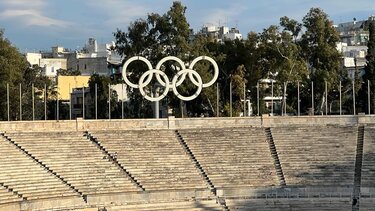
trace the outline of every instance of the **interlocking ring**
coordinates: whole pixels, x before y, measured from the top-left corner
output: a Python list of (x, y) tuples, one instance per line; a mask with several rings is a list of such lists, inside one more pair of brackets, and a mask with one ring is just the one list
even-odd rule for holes
[(177, 81), (180, 76), (183, 75), (183, 76), (189, 73), (189, 78), (191, 74), (197, 77), (199, 86), (197, 86), (198, 88), (196, 92), (192, 95), (187, 97), (180, 95), (177, 89), (177, 86), (172, 86), (173, 91), (176, 96), (180, 99), (186, 101), (190, 101), (196, 98), (200, 93), (202, 89), (202, 80), (199, 74), (195, 71), (191, 69), (184, 69), (180, 71), (173, 77), (172, 84), (177, 84)]
[[(219, 69), (217, 63), (212, 58), (205, 56), (200, 56), (196, 58), (192, 61), (192, 62), (189, 67), (189, 69), (194, 69), (194, 65), (199, 61), (202, 60), (206, 60), (210, 62), (214, 67), (214, 75), (212, 79), (212, 80), (207, 83), (202, 84), (202, 87), (205, 88), (210, 86), (214, 84), (218, 77), (219, 73)], [(194, 80), (194, 79), (191, 75), (191, 73), (189, 73), (189, 76), (192, 81), (194, 84), (194, 85), (198, 86), (199, 84), (198, 82)]]
[[(141, 95), (145, 97), (147, 100), (152, 101), (159, 101), (165, 97), (168, 94), (170, 85), (168, 76), (162, 71), (160, 70), (155, 69), (151, 69), (142, 74), (142, 75), (139, 80), (139, 87)], [(153, 74), (162, 75), (165, 81), (165, 88), (162, 94), (163, 95), (161, 95), (157, 97), (151, 97), (147, 95), (144, 91), (144, 87), (148, 85), (149, 84), (148, 79), (145, 84), (145, 80), (146, 76), (152, 77)]]
[[(145, 62), (149, 70), (153, 69), (151, 62), (147, 59), (143, 57), (139, 56), (134, 56), (129, 59), (124, 63), (123, 68), (122, 74), (125, 82), (126, 84), (133, 88), (139, 88), (139, 86), (138, 85), (131, 82), (129, 80), (127, 77), (126, 72), (126, 70), (129, 64), (134, 61), (139, 60)], [(152, 79), (152, 76), (151, 74), (147, 81), (148, 84)]]
[[(159, 101), (163, 99), (168, 93), (171, 88), (173, 92), (179, 99), (186, 101), (190, 101), (196, 98), (201, 92), (203, 88), (211, 86), (217, 80), (219, 73), (219, 69), (217, 63), (211, 58), (207, 56), (202, 56), (195, 58), (189, 66), (189, 68), (187, 68), (182, 60), (176, 57), (172, 56), (168, 56), (159, 61), (154, 70), (150, 61), (144, 57), (140, 56), (134, 56), (129, 59), (124, 63), (122, 73), (124, 80), (126, 84), (133, 88), (139, 88), (142, 96), (146, 99), (150, 101)], [(137, 84), (132, 83), (127, 77), (127, 69), (130, 63), (138, 60), (142, 61), (148, 66), (148, 70), (142, 74)], [(207, 60), (213, 65), (214, 69), (214, 75), (212, 79), (207, 83), (203, 83), (202, 79), (198, 72), (193, 69), (196, 63), (201, 60)], [(154, 73), (158, 82), (162, 86), (164, 86), (164, 92), (159, 96), (154, 97), (152, 96), (148, 96), (144, 89), (152, 80)], [(189, 96), (183, 96), (178, 92), (177, 87), (181, 85), (186, 78), (186, 75), (188, 75), (193, 84), (197, 86), (197, 90), (193, 95)], [(162, 71), (160, 69), (165, 61), (174, 61), (178, 63), (181, 69), (176, 73), (171, 82), (166, 74)]]
[[(163, 63), (170, 60), (175, 61), (180, 65), (181, 69), (181, 70), (185, 69), (185, 65), (182, 60), (177, 57), (173, 56), (167, 56), (160, 60), (156, 66), (156, 70), (157, 69), (161, 70), (160, 69)], [(184, 74), (181, 79), (180, 79), (176, 85), (177, 86), (181, 85), (184, 80), (185, 80), (186, 74)], [(161, 80), (160, 75), (156, 75), (156, 77), (159, 83), (163, 86), (165, 86), (165, 83)]]

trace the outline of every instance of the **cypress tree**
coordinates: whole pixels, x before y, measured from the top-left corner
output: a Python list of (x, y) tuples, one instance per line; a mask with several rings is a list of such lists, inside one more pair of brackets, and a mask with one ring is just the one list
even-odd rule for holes
[[(367, 81), (369, 81), (371, 86), (370, 92), (371, 104), (371, 113), (374, 114), (375, 112), (375, 25), (374, 21), (371, 21), (369, 25), (369, 37), (367, 54), (366, 58), (367, 62), (365, 68), (365, 74), (363, 78), (365, 80), (365, 84), (367, 85)], [(367, 99), (366, 101), (366, 112), (367, 110)], [(367, 92), (367, 86), (365, 90), (366, 94)]]

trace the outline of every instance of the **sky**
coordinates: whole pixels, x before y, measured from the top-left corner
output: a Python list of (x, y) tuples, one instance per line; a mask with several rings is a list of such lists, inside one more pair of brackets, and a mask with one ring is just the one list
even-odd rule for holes
[[(140, 18), (146, 18), (147, 14), (152, 13), (163, 14), (168, 11), (173, 1), (169, 0), (0, 0), (0, 29), (4, 29), (5, 36), (22, 52), (36, 52), (41, 50), (46, 51), (57, 45), (72, 49), (81, 49), (90, 37), (96, 38), (99, 43), (107, 43), (114, 40), (113, 32), (119, 29), (126, 31), (130, 23)], [(335, 23), (350, 22), (354, 17), (358, 20), (364, 20), (375, 13), (375, 0), (283, 0), (182, 0), (183, 5), (187, 6), (186, 16), (191, 28), (197, 31), (204, 25), (226, 25), (230, 27), (237, 27), (244, 36), (251, 31), (259, 32), (273, 24), (278, 24), (280, 17), (285, 16), (301, 21), (311, 7), (318, 7), (324, 10)]]

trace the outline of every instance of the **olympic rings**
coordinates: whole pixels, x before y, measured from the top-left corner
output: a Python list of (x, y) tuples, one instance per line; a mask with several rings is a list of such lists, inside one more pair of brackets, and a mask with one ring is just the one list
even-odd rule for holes
[[(173, 93), (180, 99), (186, 101), (190, 101), (194, 99), (199, 95), (203, 88), (209, 87), (217, 80), (219, 73), (219, 69), (217, 63), (211, 57), (205, 56), (200, 56), (194, 59), (187, 69), (182, 60), (176, 57), (172, 56), (168, 56), (160, 60), (157, 64), (155, 70), (152, 66), (150, 61), (144, 57), (140, 56), (133, 56), (124, 63), (122, 73), (124, 80), (126, 84), (133, 88), (139, 88), (142, 96), (146, 99), (150, 101), (159, 101), (163, 99), (168, 93), (172, 89)], [(144, 62), (147, 66), (148, 70), (142, 74), (137, 84), (132, 83), (127, 77), (127, 69), (130, 63), (138, 60)], [(198, 72), (193, 69), (196, 63), (201, 60), (207, 60), (213, 65), (214, 69), (214, 74), (212, 79), (207, 83), (203, 83), (202, 79)], [(162, 86), (164, 86), (164, 92), (159, 96), (154, 97), (152, 96), (148, 96), (144, 90), (145, 87), (151, 83), (154, 73), (158, 82)], [(160, 69), (163, 63), (170, 60), (178, 63), (181, 69), (176, 73), (171, 82), (166, 74), (162, 71)], [(178, 92), (177, 87), (181, 85), (186, 78), (186, 75), (188, 75), (191, 81), (197, 88), (196, 92), (190, 96), (183, 96)]]
[[(152, 101), (159, 101), (165, 97), (168, 94), (170, 85), (169, 80), (167, 76), (163, 71), (155, 69), (151, 69), (153, 70), (149, 70), (142, 74), (142, 75), (139, 80), (139, 87), (141, 95), (145, 97), (147, 100)], [(162, 75), (165, 81), (165, 88), (163, 94), (155, 98), (153, 97), (148, 96), (144, 91), (144, 87), (148, 85), (149, 82), (147, 83), (144, 82), (146, 76), (152, 77), (153, 74)], [(147, 81), (149, 81), (148, 79)]]
[[(124, 63), (123, 68), (122, 74), (125, 82), (126, 84), (133, 88), (138, 88), (139, 86), (129, 81), (126, 74), (126, 70), (129, 64), (134, 61), (137, 60), (143, 61), (147, 65), (149, 70), (153, 69), (151, 62), (145, 58), (140, 56), (134, 56), (129, 59)], [(148, 83), (153, 79), (149, 77)]]
[[(202, 60), (206, 60), (210, 62), (214, 67), (214, 71), (215, 69), (214, 75), (211, 81), (207, 83), (203, 84), (202, 85), (203, 89), (204, 88), (211, 86), (213, 84), (214, 84), (218, 77), (219, 73), (219, 69), (217, 64), (212, 58), (205, 56), (200, 56), (193, 60), (189, 67), (189, 69), (193, 69), (195, 64), (199, 61)], [(191, 78), (191, 73), (189, 73), (189, 76), (193, 83), (197, 86), (200, 84), (196, 82), (192, 76)]]
[(179, 93), (176, 86), (172, 86), (173, 91), (176, 96), (180, 99), (185, 101), (189, 101), (195, 99), (200, 93), (202, 89), (202, 80), (199, 74), (195, 71), (191, 69), (184, 69), (180, 71), (173, 77), (172, 84), (177, 84), (177, 82), (178, 78), (182, 75), (186, 75), (188, 72), (190, 77), (191, 74), (197, 77), (199, 85), (197, 91), (191, 96), (186, 97), (179, 94)]
[[(165, 57), (161, 60), (160, 60), (156, 66), (157, 67), (155, 68), (160, 70), (160, 68), (164, 62), (171, 60), (176, 61), (180, 66), (182, 70), (185, 69), (185, 65), (182, 60), (176, 57), (172, 56), (168, 56), (166, 57)], [(159, 83), (163, 86), (165, 86), (165, 84), (161, 79), (159, 75), (156, 75), (156, 77)], [(185, 81), (186, 74), (182, 76), (181, 80), (177, 84), (176, 86), (182, 85), (180, 84), (182, 83), (184, 79)]]

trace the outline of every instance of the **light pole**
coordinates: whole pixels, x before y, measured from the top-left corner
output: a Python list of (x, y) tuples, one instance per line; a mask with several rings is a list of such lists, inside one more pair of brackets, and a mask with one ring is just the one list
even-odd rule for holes
[(230, 79), (230, 117), (232, 117), (232, 79)]
[(352, 82), (353, 92), (353, 115), (357, 114), (356, 113), (356, 109), (355, 102), (356, 101), (355, 96), (355, 81), (354, 78)]
[(111, 88), (109, 83), (108, 86), (108, 119), (111, 120)]
[(300, 116), (300, 89), (299, 80), (297, 83), (297, 99), (298, 103), (297, 101), (298, 105), (298, 116)]
[(257, 116), (261, 115), (260, 114), (259, 107), (260, 109), (259, 100), (259, 80), (257, 83)]
[(243, 111), (243, 115), (245, 118), (246, 114), (246, 85), (244, 82), (243, 93), (244, 97), (243, 95), (244, 98)]
[(271, 114), (273, 117), (273, 80), (271, 80)]
[(32, 83), (32, 119), (34, 122), (35, 118), (35, 110), (34, 95), (34, 91), (35, 93), (34, 88), (34, 83)]
[(19, 105), (20, 114), (20, 119), (22, 122), (22, 86), (20, 82), (19, 87), (19, 92), (20, 102), (19, 100), (20, 106)]
[(341, 91), (342, 87), (342, 83), (340, 80), (339, 87), (339, 102), (340, 106), (339, 104), (340, 115), (342, 115), (342, 97), (341, 93), (342, 95)]
[(287, 104), (286, 106), (286, 96), (287, 82), (284, 82), (283, 97), (284, 108), (283, 115), (286, 116), (287, 109), (286, 108)]
[(122, 83), (121, 86), (121, 97), (122, 95), (121, 104), (121, 118), (124, 119), (124, 83)]
[[(160, 101), (158, 100), (159, 101), (155, 101), (155, 118), (158, 119), (159, 119)], [(160, 88), (157, 83), (155, 86), (155, 97), (159, 97), (159, 90)], [(151, 89), (151, 93), (153, 93), (152, 91)]]
[(59, 87), (57, 87), (57, 90), (56, 97), (57, 95), (56, 100), (56, 107), (57, 105), (56, 112), (56, 120), (59, 121)]
[(311, 96), (312, 100), (312, 114), (314, 117), (314, 86), (313, 82), (311, 82), (312, 90)]
[(44, 85), (44, 117), (46, 121), (47, 119), (47, 87), (45, 83)]
[(98, 117), (98, 116), (97, 113), (98, 115), (98, 110), (97, 105), (98, 107), (97, 100), (97, 83), (95, 83), (95, 119), (99, 118)]
[(8, 121), (10, 121), (10, 100), (9, 97), (10, 99), (9, 94), (9, 83), (7, 83), (7, 113)]
[(325, 81), (325, 96), (326, 100), (325, 107), (325, 112), (326, 114), (325, 115), (329, 114), (328, 113), (328, 94), (327, 81)]
[(217, 112), (216, 116), (219, 117), (220, 113), (219, 112), (219, 83), (215, 84), (217, 85), (216, 88), (216, 111), (217, 109), (216, 114)]
[(82, 89), (82, 119), (85, 119), (85, 88), (83, 84)]
[(247, 103), (248, 101), (248, 116), (251, 116), (252, 112), (251, 101), (250, 102), (251, 98), (251, 94), (250, 96), (251, 90), (247, 90), (248, 94), (248, 98)]
[(368, 113), (370, 116), (371, 112), (371, 109), (370, 111), (371, 107), (370, 94), (370, 82), (368, 79), (367, 83), (368, 87), (367, 86), (368, 90)]

